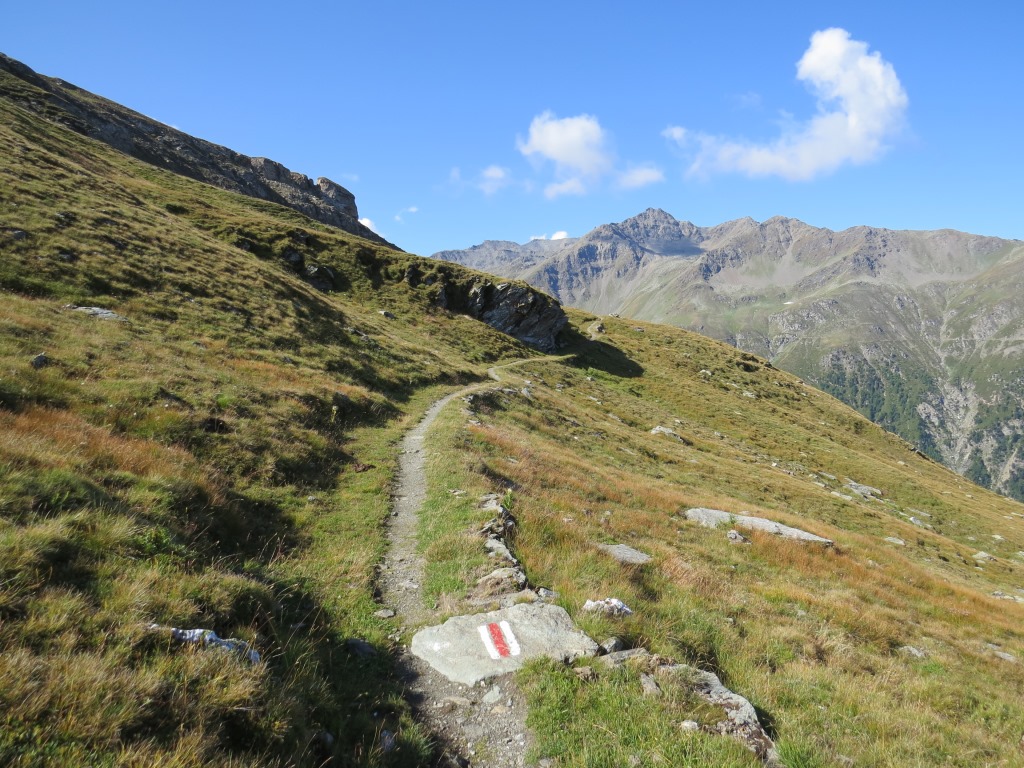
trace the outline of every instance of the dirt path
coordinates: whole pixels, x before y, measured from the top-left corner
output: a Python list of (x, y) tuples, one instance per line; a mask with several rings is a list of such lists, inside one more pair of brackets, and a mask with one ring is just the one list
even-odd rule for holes
[[(500, 678), (480, 687), (469, 687), (451, 682), (402, 646), (398, 659), (399, 671), (406, 686), (406, 695), (419, 721), (425, 725), (438, 742), (440, 757), (438, 766), (472, 766), (476, 768), (524, 768), (527, 742), (525, 702), (509, 677)], [(426, 497), (425, 459), (427, 433), (440, 412), (452, 401), (494, 385), (476, 384), (448, 395), (432, 404), (418, 424), (408, 432), (402, 442), (388, 534), (389, 548), (382, 567), (380, 583), (383, 605), (394, 610), (406, 636), (430, 622), (435, 614), (424, 604), (422, 591), (424, 560), (417, 550), (418, 513)], [(488, 375), (497, 382), (501, 380), (498, 371), (525, 360), (490, 368)]]

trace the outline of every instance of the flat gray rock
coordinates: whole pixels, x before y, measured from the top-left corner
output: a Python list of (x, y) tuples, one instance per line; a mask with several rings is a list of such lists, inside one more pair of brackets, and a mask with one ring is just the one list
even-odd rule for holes
[(564, 608), (544, 603), (517, 604), (509, 608), (476, 615), (453, 617), (441, 625), (425, 628), (414, 635), (411, 645), (412, 652), (450, 680), (470, 686), (480, 681), (517, 670), (530, 658), (547, 657), (566, 662), (598, 654), (598, 645), (575, 626)]
[(635, 565), (642, 565), (652, 560), (651, 556), (624, 544), (597, 544), (598, 548), (608, 554), (621, 563)]
[(834, 542), (826, 538), (818, 536), (802, 530), (761, 518), (734, 514), (719, 510), (704, 508), (693, 508), (684, 513), (687, 519), (699, 523), (705, 527), (716, 528), (722, 525), (739, 527), (768, 532), (785, 538), (822, 544), (826, 546), (832, 546)]

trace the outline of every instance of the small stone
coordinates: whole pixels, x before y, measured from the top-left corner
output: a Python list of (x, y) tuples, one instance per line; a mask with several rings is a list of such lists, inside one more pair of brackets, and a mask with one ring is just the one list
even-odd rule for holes
[(972, 556), (975, 560), (980, 562), (994, 560), (994, 557), (988, 553), (983, 551), (979, 551)]
[(604, 654), (619, 652), (625, 649), (625, 644), (620, 638), (613, 636), (606, 639), (600, 646)]
[(898, 652), (903, 655), (917, 659), (922, 659), (927, 658), (927, 653), (919, 648), (910, 645), (906, 645), (899, 648)]
[(396, 319), (395, 315), (389, 311), (385, 310), (380, 310), (378, 313), (386, 319)]
[(618, 617), (630, 615), (634, 612), (620, 600), (616, 598), (607, 598), (599, 601), (587, 600), (581, 609), (585, 612), (600, 613), (612, 617)]
[(652, 676), (646, 673), (641, 673), (640, 679), (643, 695), (647, 697), (659, 697), (663, 695), (663, 693), (660, 687)]
[(500, 699), (501, 695), (501, 691), (499, 686), (493, 686), (481, 699), (481, 703), (492, 705), (497, 703)]
[(638, 659), (650, 656), (649, 652), (643, 648), (635, 648), (612, 653), (599, 657), (599, 661), (606, 666), (610, 668), (617, 668), (621, 667), (628, 661), (632, 659)]
[(392, 618), (396, 615), (395, 611), (389, 608), (385, 608), (375, 612), (374, 615), (375, 617), (383, 619), (388, 619)]
[(905, 541), (897, 537), (886, 537), (883, 541), (899, 546), (906, 546)]
[(476, 591), (479, 596), (492, 596), (509, 592), (518, 592), (526, 587), (527, 581), (525, 574), (520, 568), (504, 567), (496, 570), (478, 580)]
[(994, 651), (994, 655), (999, 658), (1005, 661), (1012, 663), (1016, 663), (1016, 657), (1009, 653), (1004, 651)]
[(750, 540), (734, 529), (727, 532), (727, 537), (730, 542), (734, 544), (751, 544)]
[(38, 370), (51, 364), (52, 360), (44, 353), (40, 353), (32, 358), (30, 362), (31, 366), (35, 369)]
[(350, 638), (345, 641), (346, 648), (354, 655), (361, 658), (367, 658), (375, 656), (377, 653), (376, 649), (369, 643), (363, 640), (355, 638)]
[(698, 731), (702, 728), (698, 722), (691, 720), (685, 720), (680, 724), (680, 728), (685, 731)]
[(579, 680), (586, 682), (590, 682), (597, 678), (597, 675), (593, 668), (589, 666), (583, 666), (574, 669), (574, 672)]

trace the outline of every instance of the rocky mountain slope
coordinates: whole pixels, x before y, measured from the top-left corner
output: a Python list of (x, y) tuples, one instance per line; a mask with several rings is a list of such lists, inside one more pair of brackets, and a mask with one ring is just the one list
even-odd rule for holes
[(1016, 498), (1024, 498), (1024, 307), (1018, 298), (1024, 290), (1024, 243), (951, 231), (915, 232), (856, 227), (838, 233), (779, 216), (760, 223), (747, 218), (706, 228), (677, 220), (663, 211), (651, 209), (622, 223), (601, 226), (584, 236), (538, 255), (533, 245), (440, 253), (439, 257), (521, 278), (574, 306), (693, 329), (756, 353), (820, 386), (963, 475)]
[(5, 80), (4, 96), (26, 109), (152, 165), (228, 190), (288, 206), (314, 219), (372, 241), (394, 246), (360, 223), (354, 195), (341, 185), (322, 177), (314, 181), (267, 158), (246, 156), (221, 146), (191, 136), (59, 79), (39, 75), (25, 65), (0, 53), (0, 70), (10, 76)]

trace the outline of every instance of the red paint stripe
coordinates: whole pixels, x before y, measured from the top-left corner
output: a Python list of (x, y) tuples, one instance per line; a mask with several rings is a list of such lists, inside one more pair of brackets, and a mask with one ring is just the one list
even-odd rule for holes
[(507, 644), (500, 626), (496, 623), (489, 623), (488, 630), (496, 649), (501, 657), (508, 657), (510, 654), (510, 650)]

